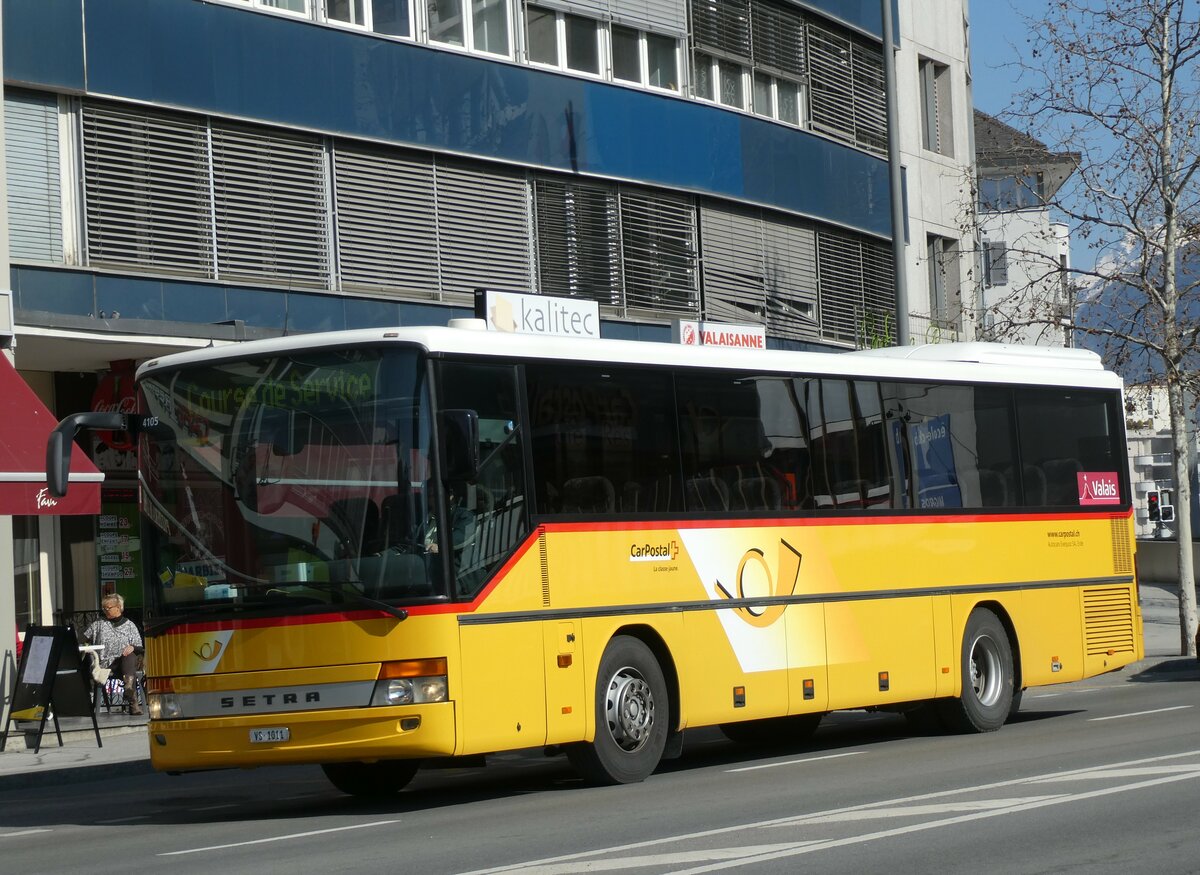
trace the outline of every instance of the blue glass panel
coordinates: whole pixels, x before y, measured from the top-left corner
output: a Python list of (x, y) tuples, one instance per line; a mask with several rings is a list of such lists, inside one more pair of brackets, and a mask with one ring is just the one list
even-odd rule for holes
[(82, 91), (85, 86), (83, 44), (83, 23), (80, 0), (3, 0), (3, 54), (4, 78), (9, 81), (18, 81)]
[(348, 298), (344, 301), (346, 328), (392, 327), (400, 325), (400, 309), (398, 303), (393, 301), (381, 301), (353, 298)]
[[(890, 237), (886, 161), (809, 134), (695, 102), (463, 54), (444, 51), (219, 4), (164, 3), (159, 0), (86, 0), (88, 87), (94, 91), (200, 111), (607, 177), (753, 201)], [(870, 0), (823, 0), (815, 5), (859, 25), (877, 5)]]
[(344, 299), (338, 296), (295, 293), (287, 293), (287, 316), (285, 328), (288, 332), (310, 332), (340, 330), (346, 328), (346, 319), (344, 309)]
[(97, 275), (95, 280), (96, 296), (96, 304), (101, 318), (144, 319), (163, 320), (162, 288), (160, 281), (105, 275)]
[(461, 318), (472, 318), (474, 314), (473, 309), (458, 307), (449, 307), (444, 305), (407, 302), (400, 302), (400, 325), (409, 327), (416, 326), (445, 326), (450, 319)]
[(169, 321), (209, 324), (223, 322), (231, 319), (226, 310), (226, 287), (212, 284), (164, 282), (163, 287), (163, 318)]
[(19, 310), (42, 311), (68, 315), (91, 316), (95, 314), (95, 305), (93, 275), (89, 273), (66, 271), (57, 271), (18, 267), (13, 270), (14, 277), (13, 286), (15, 293), (14, 308)]
[(287, 294), (283, 292), (230, 287), (226, 292), (228, 319), (241, 319), (247, 326), (263, 328), (283, 329), (286, 321)]

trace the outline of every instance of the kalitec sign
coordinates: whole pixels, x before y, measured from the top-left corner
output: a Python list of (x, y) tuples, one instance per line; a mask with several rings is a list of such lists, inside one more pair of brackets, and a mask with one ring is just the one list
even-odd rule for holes
[(753, 349), (766, 349), (765, 326), (727, 324), (699, 321), (677, 320), (673, 324), (673, 340), (682, 345), (723, 347)]
[(489, 330), (574, 338), (600, 338), (598, 302), (593, 301), (487, 290), (477, 293), (476, 304), (476, 315), (485, 320)]
[(1077, 479), (1079, 502), (1081, 506), (1116, 504), (1120, 504), (1120, 493), (1118, 476), (1116, 472), (1077, 472)]

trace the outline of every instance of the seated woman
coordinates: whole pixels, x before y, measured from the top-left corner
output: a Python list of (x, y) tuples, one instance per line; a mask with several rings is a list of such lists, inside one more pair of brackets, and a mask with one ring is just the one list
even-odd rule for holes
[(139, 631), (133, 621), (123, 615), (124, 600), (121, 595), (113, 593), (103, 597), (101, 603), (104, 619), (93, 622), (84, 633), (88, 643), (104, 646), (98, 655), (99, 666), (110, 669), (123, 679), (125, 698), (131, 714), (140, 715), (142, 711), (136, 692), (136, 680), (139, 656), (144, 653), (143, 642)]

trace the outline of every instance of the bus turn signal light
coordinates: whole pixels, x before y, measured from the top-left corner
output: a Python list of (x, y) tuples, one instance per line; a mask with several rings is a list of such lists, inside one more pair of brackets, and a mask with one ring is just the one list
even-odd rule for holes
[(409, 678), (447, 675), (447, 662), (445, 658), (433, 658), (427, 659), (407, 660), (381, 663), (379, 675), (380, 680), (399, 678)]

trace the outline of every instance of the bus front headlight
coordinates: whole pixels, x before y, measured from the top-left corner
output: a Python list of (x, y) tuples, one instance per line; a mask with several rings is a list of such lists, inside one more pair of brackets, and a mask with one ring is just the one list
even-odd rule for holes
[(411, 660), (383, 663), (371, 700), (373, 706), (389, 706), (444, 702), (448, 700), (448, 684), (445, 658), (439, 659)]

